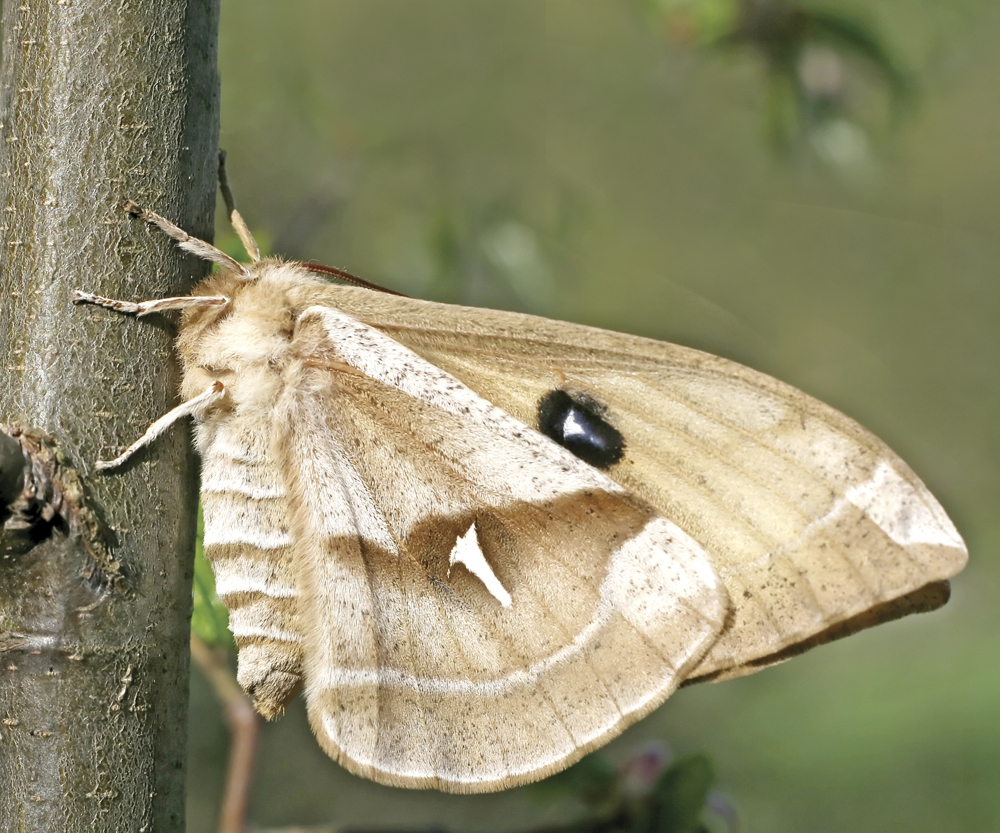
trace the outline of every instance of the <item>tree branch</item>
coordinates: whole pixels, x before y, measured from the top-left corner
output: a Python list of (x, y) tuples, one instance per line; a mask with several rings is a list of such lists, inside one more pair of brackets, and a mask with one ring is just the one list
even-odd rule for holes
[[(24, 831), (167, 831), (183, 829), (190, 589), (196, 498), (187, 433), (179, 427), (120, 474), (93, 476), (93, 461), (116, 453), (175, 402), (178, 374), (172, 358), (170, 322), (134, 322), (69, 304), (72, 288), (137, 299), (186, 292), (205, 267), (120, 210), (124, 199), (136, 199), (167, 214), (200, 237), (211, 239), (219, 114), (216, 56), (218, 0), (161, 0), (156, 3), (116, 3), (100, 0), (48, 3), (6, 0), (3, 10), (3, 45), (0, 69), (0, 305), (0, 418), (48, 432), (62, 449), (55, 478), (74, 483), (73, 466), (84, 474), (79, 497), (96, 523), (77, 524), (73, 499), (63, 503), (51, 526), (38, 530), (33, 547), (0, 560), (0, 825)], [(93, 553), (108, 547), (121, 567), (128, 593), (94, 568)]]

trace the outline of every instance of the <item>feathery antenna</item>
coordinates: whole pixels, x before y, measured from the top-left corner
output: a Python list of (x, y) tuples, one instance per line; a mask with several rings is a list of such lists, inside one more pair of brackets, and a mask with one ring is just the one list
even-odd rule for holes
[(243, 246), (252, 262), (259, 262), (261, 258), (259, 248), (248, 227), (236, 207), (235, 200), (231, 190), (226, 169), (226, 150), (219, 150), (218, 176), (219, 186), (231, 224), (239, 237)]
[(149, 223), (157, 226), (178, 243), (179, 247), (204, 259), (248, 277), (250, 273), (247, 267), (212, 245), (192, 236), (162, 216), (140, 206), (131, 200), (126, 200), (123, 206), (125, 210)]

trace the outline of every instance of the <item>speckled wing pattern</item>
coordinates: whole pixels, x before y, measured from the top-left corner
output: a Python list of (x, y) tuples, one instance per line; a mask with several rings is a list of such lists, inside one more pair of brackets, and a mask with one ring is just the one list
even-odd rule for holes
[(212, 561), (240, 651), (238, 676), (264, 714), (277, 714), (302, 683), (311, 724), (326, 752), (353, 771), (389, 784), (466, 792), (505, 788), (553, 773), (615, 735), (663, 701), (687, 676), (718, 636), (728, 610), (727, 596), (706, 554), (696, 542), (618, 484), (380, 332), (323, 305), (304, 310), (295, 322), (291, 355), (269, 419), (257, 419), (248, 407), (218, 412), (201, 423), (206, 553)]
[(383, 297), (339, 287), (330, 301), (343, 311), (382, 330), (527, 424), (534, 424), (538, 401), (553, 388), (583, 391), (599, 399), (625, 440), (625, 457), (605, 473), (679, 526), (707, 550), (726, 586), (733, 610), (719, 639), (689, 676), (693, 679), (720, 679), (751, 672), (807, 648), (891, 618), (943, 604), (949, 594), (945, 580), (962, 570), (968, 557), (964, 542), (940, 505), (912, 470), (877, 437), (838, 411), (788, 385), (731, 361), (672, 344), (532, 316)]

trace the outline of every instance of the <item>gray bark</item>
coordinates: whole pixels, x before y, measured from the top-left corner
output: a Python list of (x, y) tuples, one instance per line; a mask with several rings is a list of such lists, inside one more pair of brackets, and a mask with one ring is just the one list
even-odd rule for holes
[(93, 461), (112, 457), (176, 402), (178, 372), (172, 356), (173, 321), (155, 317), (138, 321), (69, 302), (72, 288), (134, 300), (185, 293), (206, 268), (120, 208), (126, 197), (166, 215), (196, 236), (211, 239), (220, 105), (216, 64), (218, 0), (6, 0), (3, 4), (0, 114), (0, 423), (11, 420), (53, 435), (69, 464), (79, 470), (111, 532), (111, 552), (126, 580), (119, 586), (99, 579), (86, 527), (57, 522), (36, 546), (0, 559), (0, 829), (24, 831), (171, 831), (183, 829), (190, 590), (196, 500), (195, 471), (183, 425), (117, 472), (94, 474)]

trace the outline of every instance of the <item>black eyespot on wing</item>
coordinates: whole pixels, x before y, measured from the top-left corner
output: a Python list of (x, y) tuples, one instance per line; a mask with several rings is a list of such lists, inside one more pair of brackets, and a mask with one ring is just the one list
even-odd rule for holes
[(538, 410), (539, 429), (544, 434), (585, 462), (600, 469), (606, 469), (618, 462), (623, 456), (624, 441), (620, 432), (609, 423), (602, 414), (603, 408), (590, 398), (580, 394), (572, 395), (563, 389), (556, 389), (546, 394), (539, 403)]

